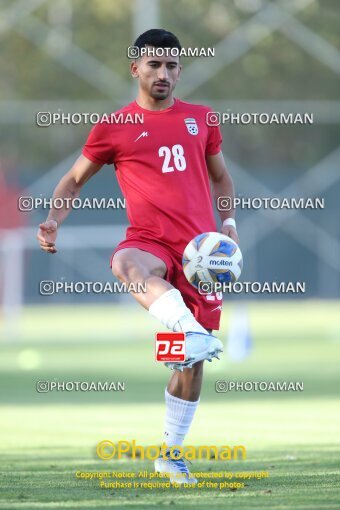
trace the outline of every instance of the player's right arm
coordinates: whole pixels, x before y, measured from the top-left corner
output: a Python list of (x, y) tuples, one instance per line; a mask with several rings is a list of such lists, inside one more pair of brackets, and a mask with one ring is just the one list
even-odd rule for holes
[(40, 244), (41, 249), (48, 253), (56, 253), (57, 251), (55, 244), (57, 236), (57, 229), (66, 218), (71, 210), (70, 204), (73, 199), (79, 196), (81, 189), (88, 180), (99, 171), (103, 165), (93, 162), (82, 154), (70, 170), (65, 174), (56, 187), (53, 194), (53, 199), (69, 199), (64, 201), (63, 207), (57, 209), (52, 206), (45, 222), (41, 223), (37, 234), (37, 238)]

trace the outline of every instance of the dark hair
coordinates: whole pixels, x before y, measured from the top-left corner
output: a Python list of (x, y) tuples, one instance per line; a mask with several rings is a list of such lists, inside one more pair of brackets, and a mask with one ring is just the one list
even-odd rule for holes
[(177, 48), (181, 51), (181, 45), (177, 37), (172, 33), (163, 29), (150, 29), (139, 36), (134, 43), (134, 46), (141, 48), (145, 47), (147, 45), (152, 46), (158, 48)]

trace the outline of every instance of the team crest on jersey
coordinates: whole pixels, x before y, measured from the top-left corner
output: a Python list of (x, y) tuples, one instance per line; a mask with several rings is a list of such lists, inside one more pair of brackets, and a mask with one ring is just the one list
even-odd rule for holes
[(198, 127), (195, 119), (193, 118), (186, 118), (188, 119), (184, 119), (188, 132), (192, 135), (197, 135), (198, 133)]

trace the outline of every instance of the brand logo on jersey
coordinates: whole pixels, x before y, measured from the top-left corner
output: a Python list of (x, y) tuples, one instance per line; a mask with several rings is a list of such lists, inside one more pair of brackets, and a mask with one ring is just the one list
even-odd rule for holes
[(188, 132), (192, 135), (197, 135), (198, 133), (198, 127), (195, 119), (193, 118), (186, 118), (188, 119), (184, 119)]
[(211, 310), (211, 312), (219, 310), (220, 311), (222, 311), (222, 305), (218, 305), (217, 307)]
[(143, 137), (146, 137), (150, 134), (146, 131), (144, 131), (133, 141), (135, 142), (139, 140), (139, 139)]

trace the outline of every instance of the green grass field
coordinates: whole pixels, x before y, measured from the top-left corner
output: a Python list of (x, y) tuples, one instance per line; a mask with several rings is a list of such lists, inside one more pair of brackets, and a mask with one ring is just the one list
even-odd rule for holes
[[(169, 373), (165, 367), (154, 362), (154, 335), (158, 325), (139, 307), (64, 307), (25, 308), (21, 326), (21, 333), (16, 340), (3, 339), (0, 345), (0, 454), (0, 509), (50, 509), (155, 508), (162, 507), (206, 509), (340, 509), (339, 473), (340, 447), (339, 434), (340, 412), (339, 400), (340, 374), (340, 302), (301, 302), (248, 304), (254, 344), (253, 353), (242, 364), (232, 363), (226, 357), (207, 365), (201, 402), (186, 444), (245, 445), (248, 459), (241, 461), (194, 461), (192, 471), (269, 471), (269, 477), (261, 480), (250, 479), (242, 489), (100, 489), (98, 480), (76, 480), (75, 471), (153, 471), (152, 461), (125, 459), (104, 462), (96, 457), (95, 446), (101, 440), (135, 440), (142, 445), (159, 444), (162, 439), (164, 411), (163, 396)], [(246, 381), (304, 381), (303, 393), (241, 392), (215, 393), (215, 381), (219, 379)], [(62, 392), (36, 393), (36, 381), (125, 381), (126, 392)], [(220, 338), (225, 340), (233, 306), (224, 311)]]

